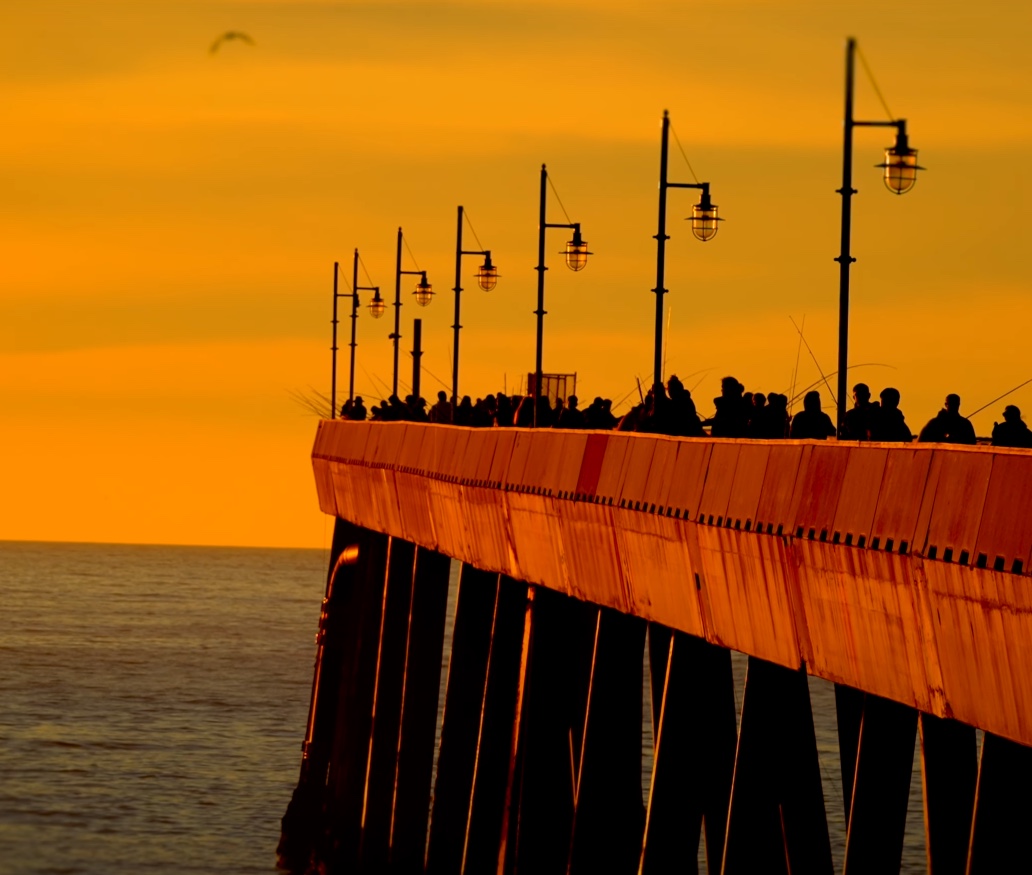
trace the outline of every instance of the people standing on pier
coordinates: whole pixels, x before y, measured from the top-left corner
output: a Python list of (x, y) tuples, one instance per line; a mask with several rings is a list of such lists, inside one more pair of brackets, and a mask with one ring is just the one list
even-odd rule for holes
[(892, 442), (909, 442), (913, 441), (913, 436), (905, 421), (905, 417), (899, 408), (900, 394), (898, 390), (888, 386), (880, 392), (880, 407), (873, 412), (870, 429), (870, 437), (871, 441)]
[(927, 442), (963, 444), (974, 445), (976, 440), (974, 429), (970, 421), (959, 413), (961, 400), (959, 395), (950, 393), (946, 397), (944, 406), (933, 419), (929, 421), (919, 434), (918, 442)]
[(705, 434), (690, 391), (686, 388), (676, 375), (671, 375), (667, 383), (667, 390), (669, 398), (669, 429), (667, 433), (675, 436), (690, 437), (699, 437)]
[(512, 399), (506, 393), (498, 393), (496, 397), (496, 403), (495, 424), (500, 427), (512, 427), (513, 421), (515, 410)]
[(794, 439), (807, 439), (824, 440), (835, 434), (835, 428), (829, 416), (821, 408), (821, 400), (820, 393), (815, 390), (807, 393), (804, 398), (804, 409), (793, 417), (791, 425), (790, 437)]
[(992, 446), (1024, 448), (1032, 448), (1032, 432), (1022, 419), (1020, 409), (1014, 405), (1008, 405), (1003, 412), (1004, 421), (1000, 423), (994, 423), (991, 439)]
[(612, 430), (616, 428), (618, 420), (611, 412), (611, 400), (596, 396), (585, 412), (585, 424), (587, 429), (604, 430)]
[(438, 401), (430, 408), (429, 417), (430, 422), (435, 423), (447, 424), (451, 422), (451, 405), (447, 394), (444, 390), (440, 390), (437, 394)]
[(713, 400), (716, 412), (713, 418), (704, 422), (703, 425), (710, 424), (712, 437), (729, 437), (733, 438), (746, 437), (748, 433), (749, 414), (743, 397), (744, 387), (734, 376), (725, 376), (721, 382), (721, 395)]
[(555, 428), (572, 429), (581, 429), (585, 428), (585, 415), (583, 411), (579, 409), (579, 398), (575, 395), (571, 395), (568, 399), (565, 408), (561, 410)]
[(768, 394), (766, 406), (760, 412), (760, 431), (754, 436), (766, 439), (782, 439), (787, 438), (790, 430), (790, 417), (788, 411), (788, 399), (786, 395), (772, 392)]
[(368, 413), (363, 400), (362, 396), (356, 396), (348, 413), (348, 418), (357, 421), (364, 421), (367, 417)]
[(867, 441), (871, 440), (872, 423), (879, 409), (879, 402), (871, 402), (871, 393), (869, 387), (863, 383), (858, 383), (853, 388), (853, 396), (854, 406), (846, 412), (841, 438), (847, 440)]

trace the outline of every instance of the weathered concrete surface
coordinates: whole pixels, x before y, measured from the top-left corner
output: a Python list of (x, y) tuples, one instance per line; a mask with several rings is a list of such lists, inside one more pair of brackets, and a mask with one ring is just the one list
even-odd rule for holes
[(483, 429), (404, 423), (321, 422), (312, 457), (322, 511), (419, 544), (477, 566), (667, 625), (735, 650), (857, 688), (1032, 745), (1032, 494), (1032, 455), (1030, 451), (946, 446), (682, 439), (641, 434)]

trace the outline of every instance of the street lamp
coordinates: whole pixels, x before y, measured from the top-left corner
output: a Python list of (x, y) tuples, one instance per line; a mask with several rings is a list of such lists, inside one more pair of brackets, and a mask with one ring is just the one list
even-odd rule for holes
[(663, 363), (662, 359), (663, 337), (663, 317), (664, 307), (663, 296), (668, 291), (664, 286), (666, 241), (670, 238), (666, 233), (667, 193), (669, 188), (700, 189), (700, 201), (692, 207), (692, 215), (689, 219), (694, 236), (704, 243), (716, 236), (718, 223), (724, 220), (718, 217), (718, 207), (711, 202), (709, 183), (672, 183), (667, 179), (670, 124), (668, 111), (664, 111), (662, 124), (658, 230), (655, 236), (657, 243), (657, 282), (653, 291), (656, 295), (655, 347), (654, 352), (654, 390), (657, 397), (663, 385)]
[(546, 195), (549, 180), (546, 165), (542, 164), (540, 174), (538, 257), (537, 308), (535, 312), (537, 319), (535, 371), (535, 383), (533, 397), (533, 425), (537, 426), (542, 377), (543, 337), (544, 297), (544, 279), (547, 268), (545, 264), (545, 231), (549, 228), (573, 229), (573, 235), (562, 252), (565, 257), (565, 263), (570, 270), (578, 272), (586, 266), (588, 256), (594, 254), (588, 251), (587, 244), (582, 238), (580, 223), (548, 223), (546, 217)]
[(431, 303), (433, 292), (431, 284), (427, 280), (426, 272), (419, 270), (402, 270), (403, 231), (399, 226), (397, 236), (396, 273), (395, 299), (394, 303), (395, 313), (394, 331), (390, 336), (393, 342), (393, 371), (392, 394), (396, 396), (398, 392), (400, 324), (401, 294), (401, 279), (403, 275), (413, 275), (421, 277), (414, 291), (417, 304), (424, 307)]
[(891, 127), (896, 129), (896, 142), (885, 150), (885, 162), (876, 166), (884, 170), (884, 183), (891, 192), (902, 195), (915, 185), (918, 170), (926, 169), (917, 165), (917, 151), (910, 148), (907, 136), (905, 119), (881, 121), (860, 121), (853, 118), (856, 39), (848, 38), (846, 48), (846, 82), (842, 186), (837, 192), (842, 196), (841, 239), (840, 255), (835, 258), (840, 267), (838, 366), (837, 381), (837, 426), (840, 436), (845, 422), (847, 387), (849, 296), (850, 265), (857, 260), (850, 255), (851, 199), (858, 192), (852, 186), (852, 167), (853, 133), (855, 127)]
[(457, 228), (456, 261), (454, 296), (454, 305), (452, 380), (451, 413), (453, 423), (458, 400), (459, 358), (461, 324), (460, 320), (461, 304), (461, 273), (462, 257), (468, 255), (484, 256), (484, 260), (475, 274), (479, 287), (486, 292), (492, 291), (496, 286), (498, 277), (497, 269), (492, 263), (490, 250), (463, 250), (462, 245), (463, 238), (464, 208), (460, 205), (457, 209)]
[[(370, 302), (369, 309), (375, 319), (382, 315), (384, 307), (378, 286), (358, 286), (359, 251), (356, 247), (354, 251), (352, 293), (350, 360), (349, 387), (349, 400), (354, 401), (354, 395), (356, 335), (359, 301), (358, 291), (374, 291), (374, 299)], [(378, 311), (373, 305), (379, 302)]]

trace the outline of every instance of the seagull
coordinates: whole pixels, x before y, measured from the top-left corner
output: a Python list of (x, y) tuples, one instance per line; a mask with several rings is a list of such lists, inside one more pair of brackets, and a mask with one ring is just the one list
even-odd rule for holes
[(254, 46), (255, 44), (254, 40), (246, 33), (237, 31), (227, 31), (215, 40), (210, 49), (210, 53), (216, 53), (223, 42), (234, 40), (241, 40), (249, 45)]

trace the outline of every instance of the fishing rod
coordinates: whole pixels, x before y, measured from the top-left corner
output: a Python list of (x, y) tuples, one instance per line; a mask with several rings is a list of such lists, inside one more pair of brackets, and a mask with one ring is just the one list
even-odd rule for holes
[(789, 317), (799, 334), (801, 341), (805, 346), (819, 372), (828, 391), (837, 407), (837, 400), (834, 393), (817, 360), (813, 352), (799, 327), (796, 323), (793, 317)]
[(799, 331), (799, 341), (797, 344), (797, 356), (792, 377), (790, 392), (789, 393), (792, 397), (792, 402), (790, 402), (788, 409), (790, 416), (792, 412), (792, 406), (796, 397), (795, 393), (797, 384), (797, 379), (802, 346), (802, 340), (803, 336), (802, 329), (805, 325), (805, 313), (802, 318), (802, 326)]
[[(847, 371), (857, 368), (864, 367), (884, 367), (896, 370), (896, 367), (883, 363), (859, 363), (847, 367)], [(794, 397), (790, 399), (790, 403), (797, 400), (815, 387), (826, 381), (824, 378), (816, 381), (797, 393)], [(828, 377), (836, 376), (838, 372), (829, 372)]]
[(969, 419), (973, 416), (995, 403), (1011, 394), (1019, 389), (1032, 382), (1032, 378), (1030, 378), (1001, 395), (964, 417)]

